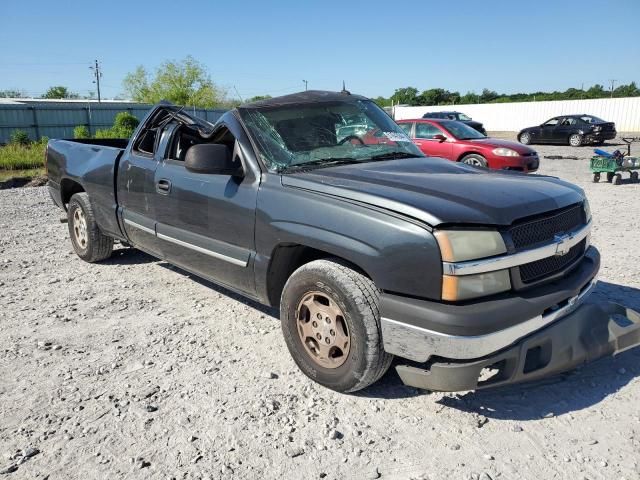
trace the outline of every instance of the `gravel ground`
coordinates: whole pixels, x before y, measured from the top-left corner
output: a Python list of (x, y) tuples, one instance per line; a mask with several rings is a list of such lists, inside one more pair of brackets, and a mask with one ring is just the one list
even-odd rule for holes
[[(276, 313), (132, 249), (118, 249), (111, 261), (89, 266), (73, 255), (66, 226), (58, 222), (61, 212), (53, 207), (45, 188), (0, 190), (0, 424), (0, 470), (10, 479), (124, 478), (399, 479), (640, 479), (640, 350), (628, 352), (546, 381), (475, 393), (431, 394), (403, 386), (392, 368), (379, 384), (355, 395), (341, 395), (317, 386), (298, 371), (285, 348)], [(604, 257), (596, 298), (609, 298), (640, 310), (640, 264), (636, 261), (640, 235), (640, 185), (592, 184), (587, 162), (592, 148), (538, 147), (540, 155), (578, 155), (579, 160), (543, 160), (539, 173), (559, 176), (584, 187), (591, 201), (594, 220), (593, 240)]]

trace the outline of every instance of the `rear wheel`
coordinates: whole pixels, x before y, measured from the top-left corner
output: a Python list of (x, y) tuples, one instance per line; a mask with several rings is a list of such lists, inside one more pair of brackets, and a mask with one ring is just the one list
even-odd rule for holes
[(574, 147), (578, 147), (582, 145), (583, 139), (582, 135), (578, 134), (571, 134), (569, 138), (569, 145)]
[(622, 175), (620, 174), (615, 174), (613, 182), (614, 185), (618, 185), (622, 184)]
[(637, 171), (632, 171), (630, 175), (631, 180), (633, 183), (637, 183), (638, 181), (639, 175)]
[(461, 162), (471, 166), (487, 168), (487, 163), (486, 159), (482, 156), (478, 154), (469, 154), (464, 156), (461, 160)]
[(77, 255), (82, 259), (91, 263), (100, 261), (110, 257), (112, 253), (114, 243), (113, 238), (104, 235), (100, 230), (96, 222), (88, 194), (84, 193), (75, 193), (71, 198), (68, 207), (67, 214), (69, 231), (73, 247)]
[(600, 180), (600, 173), (594, 173), (593, 176), (593, 181), (594, 183), (598, 183)]
[(379, 292), (371, 280), (337, 259), (315, 260), (302, 266), (291, 275), (282, 292), (280, 309), (282, 329), (288, 349), (294, 360), (303, 373), (321, 385), (340, 392), (352, 392), (365, 388), (378, 380), (389, 369), (393, 356), (384, 351), (380, 329)]
[(520, 134), (518, 138), (519, 142), (523, 144), (528, 145), (531, 143), (531, 137), (529, 133), (525, 132), (521, 134)]
[(607, 182), (610, 183), (612, 182), (615, 174), (611, 172), (607, 172)]

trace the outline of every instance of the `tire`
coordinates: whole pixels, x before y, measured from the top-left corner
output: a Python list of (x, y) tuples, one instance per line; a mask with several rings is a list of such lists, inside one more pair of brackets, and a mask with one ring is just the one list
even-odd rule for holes
[(462, 157), (460, 161), (465, 164), (477, 167), (487, 168), (487, 163), (486, 159), (482, 156), (478, 154), (468, 154)]
[[(379, 291), (371, 280), (338, 259), (322, 259), (305, 264), (294, 272), (285, 284), (281, 297), (280, 308), (282, 330), (289, 351), (295, 362), (305, 375), (325, 387), (340, 392), (354, 392), (373, 384), (385, 374), (391, 364), (393, 356), (384, 351), (381, 334), (379, 304)], [(330, 346), (318, 344), (314, 335), (319, 335), (320, 342), (329, 340), (334, 331), (331, 327), (338, 330), (335, 343)], [(328, 353), (324, 356), (318, 353), (323, 348), (329, 348)]]
[(101, 261), (110, 257), (112, 253), (114, 241), (113, 238), (107, 236), (102, 233), (97, 225), (88, 194), (83, 192), (74, 194), (71, 198), (68, 207), (67, 213), (69, 232), (74, 250), (81, 259), (87, 262), (92, 263)]
[(622, 184), (622, 175), (620, 174), (615, 174), (613, 181), (614, 186), (615, 185), (619, 185)]
[(639, 175), (640, 174), (636, 171), (632, 171), (630, 175), (631, 181), (633, 183), (638, 183)]
[(614, 173), (610, 172), (607, 172), (607, 182), (610, 183), (612, 182), (614, 177)]
[(600, 180), (600, 173), (594, 173), (593, 176), (593, 181), (594, 183), (598, 183)]
[(570, 134), (568, 141), (569, 145), (573, 147), (577, 147), (581, 146), (583, 142), (583, 138), (582, 135), (578, 134), (572, 134), (571, 136)]
[(525, 132), (521, 134), (520, 134), (518, 138), (518, 141), (523, 144), (526, 145), (532, 144), (531, 143), (531, 136), (529, 133)]

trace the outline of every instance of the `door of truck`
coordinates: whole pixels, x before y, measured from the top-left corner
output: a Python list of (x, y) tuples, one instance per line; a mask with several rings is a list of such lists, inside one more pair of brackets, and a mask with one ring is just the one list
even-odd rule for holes
[(156, 237), (155, 228), (155, 213), (154, 208), (155, 186), (154, 176), (159, 160), (157, 153), (160, 142), (160, 132), (156, 121), (164, 108), (155, 109), (147, 118), (142, 125), (136, 132), (119, 163), (116, 189), (117, 187), (118, 203), (123, 227), (128, 239), (133, 245), (158, 257), (162, 257), (161, 244)]
[(162, 242), (163, 257), (180, 267), (216, 282), (250, 294), (255, 294), (254, 279), (252, 265), (255, 251), (254, 236), (256, 203), (260, 176), (258, 166), (250, 164), (246, 150), (250, 147), (246, 135), (235, 118), (229, 113), (228, 122), (219, 122), (209, 141), (213, 143), (225, 143), (232, 151), (234, 160), (243, 165), (244, 175), (238, 176), (195, 173), (185, 169), (184, 162), (187, 148), (195, 143), (203, 143), (184, 125), (172, 125), (168, 127), (172, 138), (155, 173), (155, 199), (154, 203), (157, 235)]

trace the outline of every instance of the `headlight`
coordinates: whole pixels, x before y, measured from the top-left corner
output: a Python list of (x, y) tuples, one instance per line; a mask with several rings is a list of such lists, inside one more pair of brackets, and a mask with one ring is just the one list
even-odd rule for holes
[(440, 247), (442, 260), (448, 262), (457, 262), (482, 258), (505, 253), (507, 250), (502, 237), (497, 231), (483, 230), (439, 230), (433, 233)]
[(507, 156), (511, 157), (520, 156), (520, 154), (514, 150), (507, 148), (506, 148), (500, 147), (502, 148), (497, 148), (493, 150), (493, 153), (498, 156)]
[(585, 196), (585, 199), (583, 203), (583, 207), (585, 215), (586, 220), (587, 224), (591, 219), (592, 218), (590, 206), (588, 199)]
[(474, 275), (458, 276), (443, 275), (442, 299), (448, 301), (457, 301), (486, 296), (497, 293), (510, 290), (511, 288), (510, 279), (508, 270), (500, 270), (498, 271)]
[[(446, 262), (460, 262), (490, 257), (508, 252), (500, 232), (488, 230), (438, 230), (433, 233), (440, 248), (442, 260)], [(511, 289), (509, 270), (500, 270), (492, 272), (472, 275), (443, 275), (442, 292), (442, 299), (448, 301), (456, 301), (490, 295)]]

